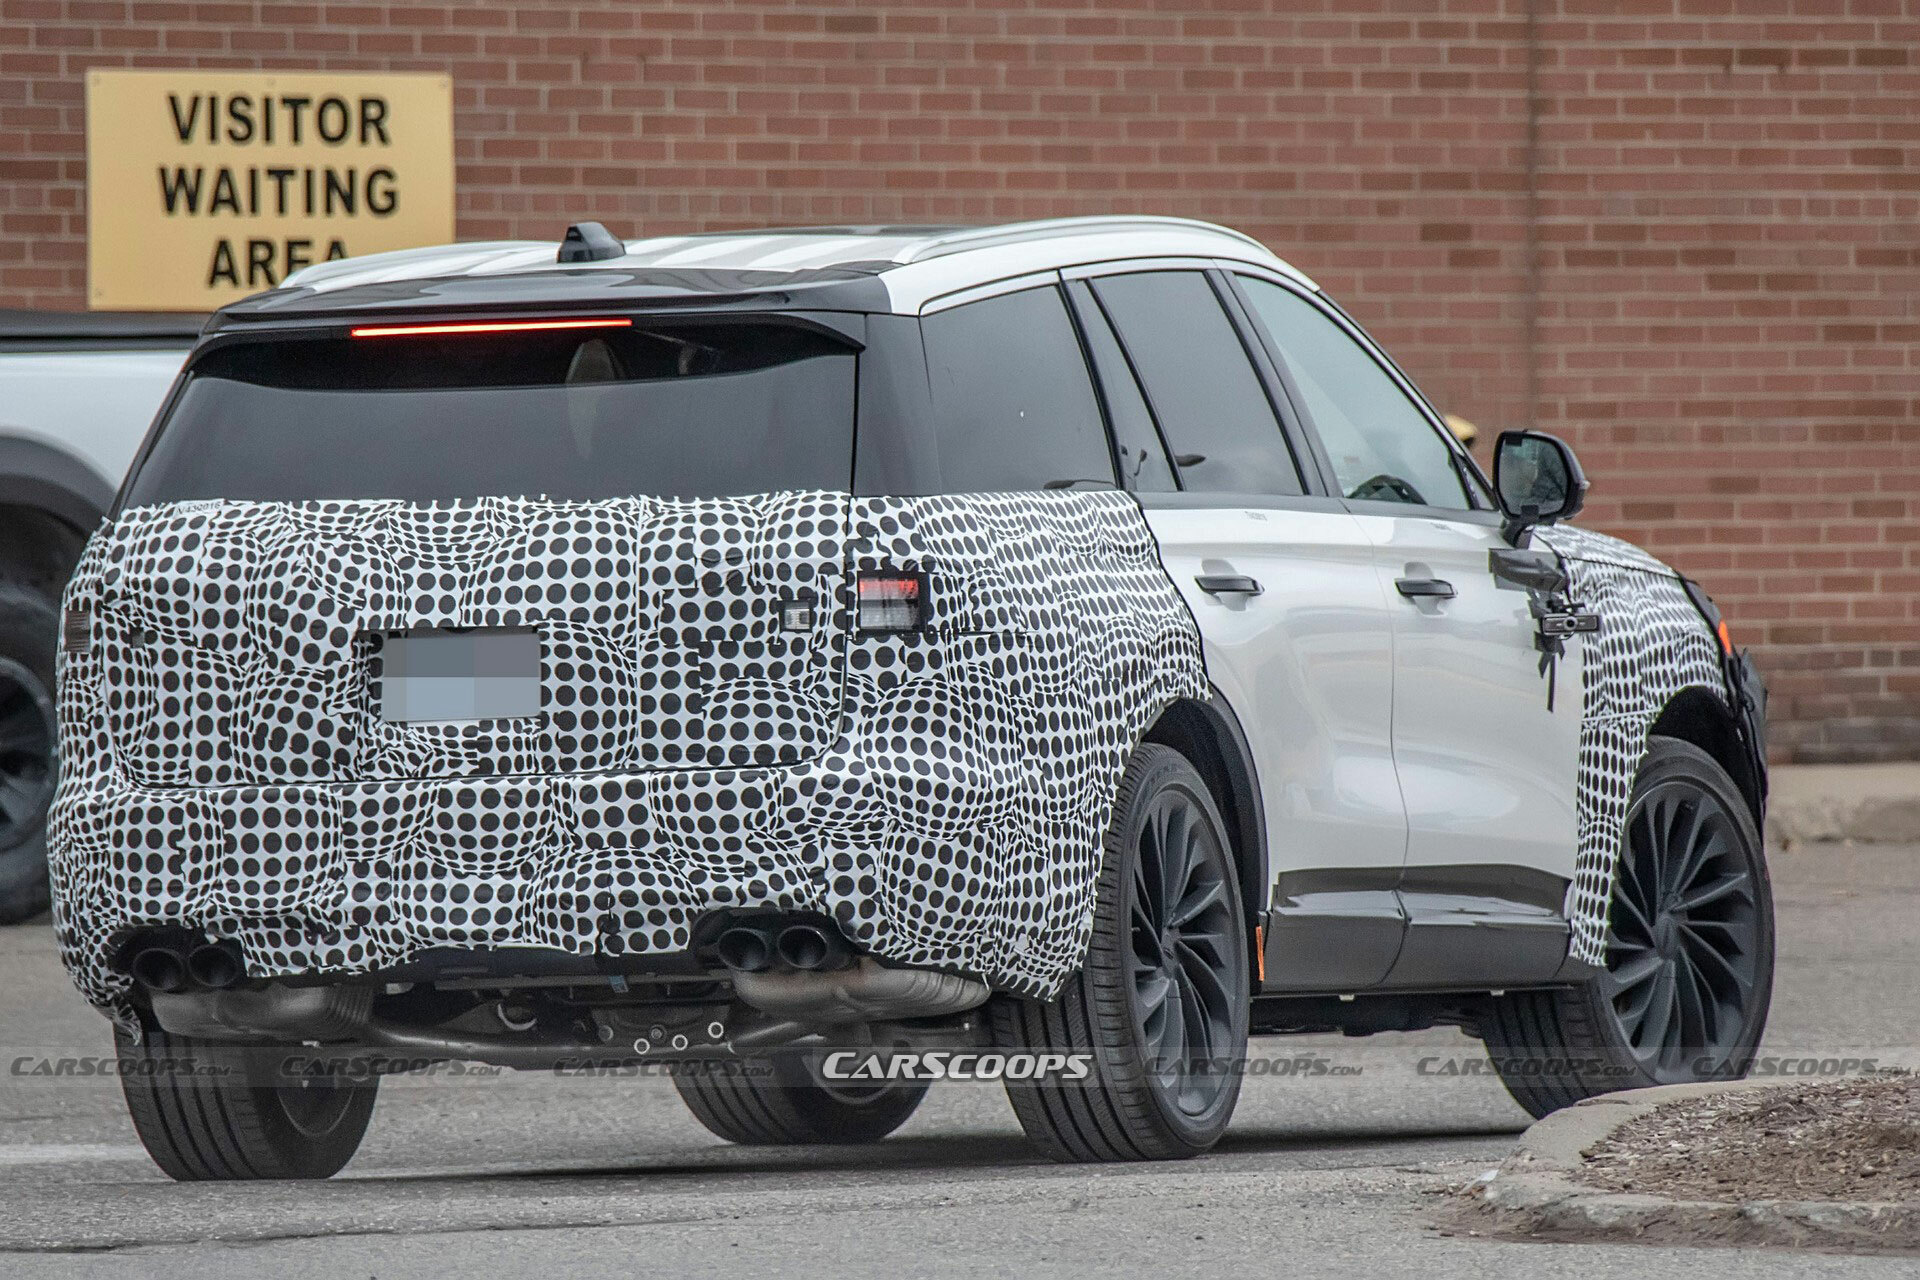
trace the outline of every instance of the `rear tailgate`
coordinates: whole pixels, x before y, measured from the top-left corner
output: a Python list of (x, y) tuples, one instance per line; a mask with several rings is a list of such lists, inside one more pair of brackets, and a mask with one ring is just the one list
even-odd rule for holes
[[(557, 503), (500, 497), (430, 505), (387, 500), (300, 503), (205, 501), (136, 508), (122, 515), (97, 548), (99, 661), (112, 678), (107, 717), (115, 755), (137, 785), (196, 787), (413, 778), (495, 777), (792, 764), (820, 753), (842, 732), (847, 496), (803, 492), (682, 502), (642, 498)], [(530, 629), (538, 638), (538, 714), (438, 722), (396, 719), (381, 692), (383, 654), (392, 637), (469, 633)]]

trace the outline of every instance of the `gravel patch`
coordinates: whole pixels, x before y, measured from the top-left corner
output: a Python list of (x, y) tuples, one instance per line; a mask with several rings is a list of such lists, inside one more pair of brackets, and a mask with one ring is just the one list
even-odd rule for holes
[(1610, 1191), (1683, 1200), (1738, 1202), (1766, 1200), (1920, 1203), (1920, 1076), (1902, 1075), (1718, 1093), (1668, 1103), (1626, 1124), (1585, 1150), (1577, 1178), (1588, 1185)]

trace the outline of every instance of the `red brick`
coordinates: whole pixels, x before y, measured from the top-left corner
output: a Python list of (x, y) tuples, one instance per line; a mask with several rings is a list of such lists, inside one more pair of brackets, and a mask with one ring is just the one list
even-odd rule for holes
[(1437, 404), (1493, 429), (1537, 423), (1579, 446), (1595, 484), (1588, 522), (1636, 539), (1702, 577), (1782, 684), (1772, 720), (1777, 754), (1823, 760), (1920, 754), (1920, 436), (1919, 236), (1920, 98), (1911, 68), (1915, 31), (1889, 0), (1697, 0), (1584, 0), (1538, 13), (1540, 155), (1527, 189), (1527, 0), (1449, 0), (1316, 11), (1278, 0), (1242, 0), (1175, 13), (1152, 1), (934, 0), (908, 7), (676, 4), (190, 3), (5, 0), (0, 62), (0, 307), (84, 305), (84, 71), (95, 64), (449, 70), (455, 78), (462, 237), (550, 236), (571, 216), (598, 216), (629, 235), (811, 221), (975, 220), (1118, 211), (1178, 213), (1238, 225), (1312, 273), (1391, 349)]

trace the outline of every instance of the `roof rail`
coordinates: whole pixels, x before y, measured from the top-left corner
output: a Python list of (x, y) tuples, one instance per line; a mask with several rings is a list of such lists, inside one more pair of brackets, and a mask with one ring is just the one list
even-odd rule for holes
[(944, 232), (902, 249), (893, 260), (901, 266), (968, 250), (1074, 234), (1132, 232), (1177, 229), (1210, 233), (1257, 248), (1264, 254), (1272, 253), (1264, 244), (1246, 234), (1200, 220), (1156, 215), (1107, 215), (1058, 218)]

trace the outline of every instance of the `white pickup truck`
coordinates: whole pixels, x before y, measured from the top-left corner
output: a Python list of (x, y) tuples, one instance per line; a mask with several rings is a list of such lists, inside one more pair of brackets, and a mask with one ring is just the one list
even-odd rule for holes
[(60, 594), (85, 540), (105, 513), (205, 317), (117, 313), (60, 313), (0, 310), (0, 924), (26, 919), (46, 909), (45, 817), (55, 781), (56, 749), (51, 693)]

